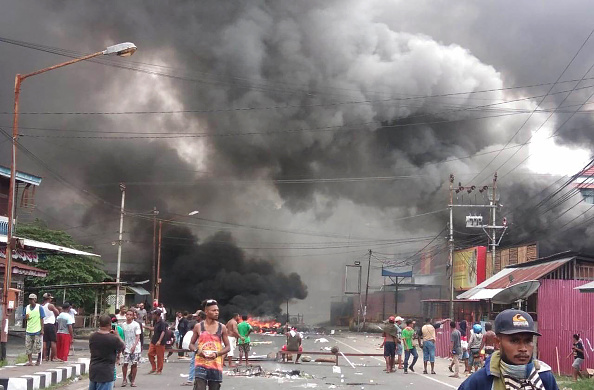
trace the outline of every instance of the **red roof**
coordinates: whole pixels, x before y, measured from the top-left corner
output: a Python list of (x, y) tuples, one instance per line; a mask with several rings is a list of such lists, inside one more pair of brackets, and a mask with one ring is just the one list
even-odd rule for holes
[[(530, 266), (514, 268), (512, 272), (503, 276), (499, 279), (484, 287), (488, 289), (502, 289), (514, 284), (514, 285), (525, 281), (533, 280), (537, 280), (550, 273), (575, 258), (570, 256), (566, 258)], [(510, 283), (510, 276), (513, 276), (513, 281)]]
[[(12, 261), (12, 267), (24, 272), (16, 272), (19, 273), (24, 273), (28, 275), (45, 277), (48, 273), (48, 271), (15, 261)], [(6, 259), (0, 259), (0, 268), (5, 269), (6, 265)]]

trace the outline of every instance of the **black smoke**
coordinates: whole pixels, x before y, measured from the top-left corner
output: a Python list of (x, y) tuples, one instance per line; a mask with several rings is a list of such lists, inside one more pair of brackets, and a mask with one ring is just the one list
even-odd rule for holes
[[(164, 295), (194, 305), (208, 294), (219, 296), (208, 282), (214, 278), (223, 292), (230, 279), (244, 288), (227, 265), (222, 276), (199, 270), (201, 262), (215, 261), (216, 243), (233, 249), (233, 240), (217, 233), (223, 226), (233, 233), (237, 255), (228, 259), (244, 276), (259, 271), (268, 279), (285, 281), (280, 273), (264, 274), (262, 258), (287, 275), (297, 270), (317, 301), (339, 293), (343, 265), (359, 253), (323, 257), (324, 251), (300, 251), (308, 242), (336, 247), (367, 239), (357, 250), (363, 253), (378, 239), (395, 239), (436, 234), (446, 226), (447, 214), (431, 214), (423, 218), (399, 219), (447, 207), (449, 173), (464, 185), (485, 185), (496, 168), (510, 159), (500, 171), (501, 216), (507, 216), (512, 224), (502, 244), (542, 239), (542, 250), (591, 249), (588, 224), (555, 235), (555, 228), (587, 211), (587, 204), (564, 211), (580, 199), (578, 194), (545, 213), (530, 208), (552, 191), (547, 187), (558, 178), (512, 168), (532, 152), (525, 148), (511, 159), (514, 149), (504, 151), (488, 169), (475, 178), (520, 127), (525, 117), (513, 112), (534, 109), (537, 99), (477, 109), (471, 107), (545, 93), (548, 87), (501, 91), (502, 87), (554, 81), (587, 33), (579, 27), (590, 23), (588, 18), (562, 26), (543, 10), (517, 4), (484, 11), (467, 2), (452, 8), (451, 3), (416, 2), (414, 7), (397, 3), (348, 1), (298, 2), (261, 0), (239, 5), (217, 1), (182, 1), (173, 6), (147, 2), (11, 3), (4, 5), (0, 23), (12, 38), (85, 52), (122, 40), (135, 42), (140, 50), (124, 63), (162, 74), (154, 75), (89, 63), (78, 65), (24, 81), (21, 104), (22, 143), (75, 186), (110, 202), (110, 206), (64, 184), (37, 163), (20, 156), (20, 168), (45, 176), (38, 195), (39, 212), (45, 211), (56, 225), (74, 230), (79, 239), (94, 246), (108, 264), (114, 264), (120, 182), (128, 183), (124, 257), (126, 266), (150, 275), (152, 226), (150, 211), (156, 205), (163, 218), (197, 209), (205, 219), (195, 219), (190, 231), (169, 231), (170, 237), (180, 234), (192, 242), (186, 247), (168, 239), (164, 256)], [(11, 112), (13, 77), (60, 61), (62, 57), (3, 44), (0, 101), (2, 111)], [(589, 148), (592, 140), (586, 115), (580, 113), (559, 136), (560, 144)], [(276, 296), (286, 298), (273, 284), (256, 283), (268, 296), (253, 298), (255, 310), (278, 311)], [(146, 136), (145, 132), (205, 134), (197, 139), (109, 139), (116, 131)], [(25, 112), (171, 111), (194, 110), (183, 114), (73, 115), (29, 115)], [(403, 179), (287, 184), (286, 179), (381, 177), (399, 176)], [(510, 145), (525, 142), (547, 115), (538, 113)], [(417, 250), (419, 245), (379, 247), (389, 254)], [(328, 232), (338, 238), (283, 233), (279, 230)], [(582, 58), (566, 77), (579, 78), (589, 63)], [(194, 277), (186, 280), (182, 269), (198, 258)], [(207, 221), (228, 221), (267, 229), (249, 229)], [(0, 162), (8, 162), (7, 144), (0, 144)], [(564, 115), (555, 115), (549, 123), (551, 128), (563, 121)], [(545, 106), (551, 108), (565, 95), (554, 96)], [(579, 102), (586, 95), (576, 94), (566, 104)], [(562, 8), (589, 15), (576, 5)], [(230, 292), (223, 293), (227, 302), (239, 299)], [(456, 215), (456, 226), (464, 226), (464, 215)], [(469, 238), (480, 234), (459, 228)], [(472, 195), (464, 200), (483, 202)], [(440, 96), (467, 90), (467, 94)], [(555, 89), (571, 89), (569, 83)], [(65, 138), (33, 138), (47, 135)]]

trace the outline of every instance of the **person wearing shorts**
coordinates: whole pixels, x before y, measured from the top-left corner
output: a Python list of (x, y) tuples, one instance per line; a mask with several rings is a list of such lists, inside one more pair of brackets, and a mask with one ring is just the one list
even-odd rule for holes
[(572, 365), (573, 371), (572, 373), (574, 381), (577, 381), (578, 377), (583, 378), (581, 371), (581, 366), (584, 361), (584, 347), (579, 334), (573, 334), (573, 344), (572, 348), (574, 359), (574, 361)]
[(241, 366), (242, 356), (245, 356), (246, 364), (247, 365), (249, 364), (248, 359), (249, 359), (250, 345), (250, 339), (249, 335), (253, 329), (251, 325), (247, 322), (248, 316), (243, 314), (242, 318), (242, 322), (237, 325), (238, 329), (239, 338), (238, 342), (239, 352), (239, 363)]
[(237, 341), (239, 338), (237, 327), (239, 322), (241, 321), (241, 317), (238, 313), (234, 313), (232, 317), (226, 324), (230, 346), (230, 350), (227, 355), (228, 365), (230, 367), (234, 367), (232, 360), (235, 356), (234, 356), (237, 345)]
[(393, 316), (390, 316), (383, 330), (384, 341), (383, 345), (384, 351), (384, 356), (386, 364), (386, 372), (390, 373), (395, 371), (395, 360), (397, 345), (400, 345), (399, 329), (395, 323), (397, 319)]
[(436, 323), (432, 323), (432, 318), (426, 318), (423, 326), (420, 331), (419, 338), (421, 342), (421, 347), (423, 351), (423, 357), (424, 369), (423, 374), (427, 374), (427, 363), (430, 363), (431, 369), (431, 374), (436, 374), (435, 369), (435, 351), (436, 329), (440, 328), (443, 321)]
[(37, 296), (34, 294), (29, 294), (29, 305), (26, 306), (24, 312), (27, 323), (25, 338), (25, 348), (28, 359), (27, 366), (33, 366), (32, 356), (36, 354), (37, 358), (36, 365), (40, 365), (41, 361), (42, 338), (44, 333), (44, 328), (43, 319), (45, 315), (42, 305), (37, 304)]
[[(141, 325), (134, 320), (134, 312), (132, 309), (128, 309), (125, 315), (127, 320), (122, 324), (122, 328), (124, 335), (124, 341), (125, 347), (123, 355), (123, 359), (122, 372), (123, 376), (122, 387), (127, 386), (129, 379), (131, 387), (137, 387), (135, 382), (137, 371), (137, 366), (140, 359), (142, 348), (142, 344), (140, 343)], [(130, 372), (128, 376), (128, 368), (130, 365)]]

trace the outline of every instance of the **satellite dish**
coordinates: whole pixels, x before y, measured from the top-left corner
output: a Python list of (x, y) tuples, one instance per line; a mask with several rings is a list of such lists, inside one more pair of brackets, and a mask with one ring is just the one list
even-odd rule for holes
[(498, 304), (511, 304), (517, 301), (525, 300), (531, 295), (537, 291), (540, 286), (540, 282), (536, 280), (532, 280), (526, 281), (507, 287), (498, 293), (492, 298), (492, 302)]

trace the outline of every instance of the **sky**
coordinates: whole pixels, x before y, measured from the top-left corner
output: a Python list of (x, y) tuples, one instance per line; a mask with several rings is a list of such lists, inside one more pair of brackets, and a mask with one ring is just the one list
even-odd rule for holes
[[(541, 251), (590, 250), (587, 242), (589, 207), (567, 188), (565, 201), (555, 204), (547, 195), (587, 164), (592, 153), (591, 106), (594, 53), (590, 8), (585, 1), (506, 1), (339, 1), (160, 2), (2, 1), (0, 19), (0, 129), (11, 132), (14, 77), (66, 60), (61, 54), (80, 56), (119, 42), (133, 41), (139, 49), (131, 58), (104, 57), (26, 79), (22, 87), (19, 143), (29, 152), (19, 152), (18, 168), (45, 178), (36, 196), (36, 209), (22, 212), (22, 220), (43, 219), (50, 227), (70, 231), (81, 243), (92, 245), (112, 271), (115, 262), (120, 181), (127, 184), (123, 271), (150, 270), (152, 230), (151, 209), (158, 207), (160, 218), (178, 220), (164, 228), (169, 250), (165, 275), (173, 287), (184, 267), (198, 266), (209, 253), (204, 243), (227, 245), (240, 249), (242, 276), (250, 272), (249, 259), (264, 261), (281, 273), (298, 273), (307, 288), (307, 299), (298, 284), (289, 288), (290, 308), (316, 321), (328, 318), (329, 303), (343, 295), (344, 265), (365, 259), (370, 248), (374, 253), (371, 288), (381, 285), (378, 268), (385, 262), (414, 264), (422, 248), (443, 251), (450, 172), (461, 185), (489, 185), (496, 170), (502, 205), (500, 213), (512, 222), (503, 244), (541, 240)], [(463, 212), (454, 222), (461, 232), (459, 245), (487, 244), (483, 236), (463, 231)], [(9, 143), (0, 139), (0, 164), (9, 165)], [(455, 200), (482, 203), (482, 196), (475, 193)], [(187, 286), (203, 292), (205, 280)]]

